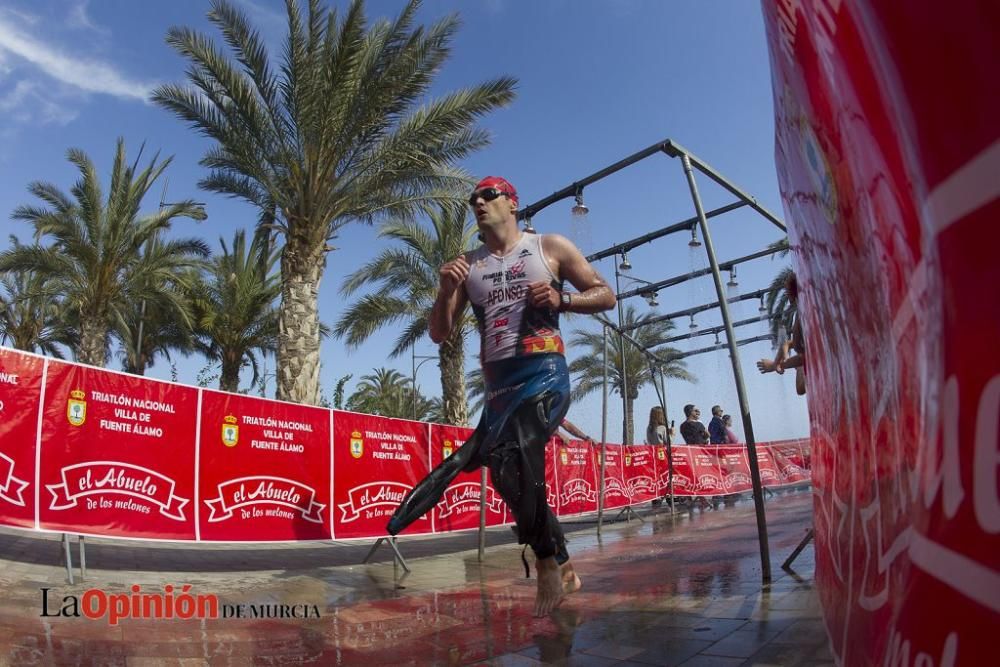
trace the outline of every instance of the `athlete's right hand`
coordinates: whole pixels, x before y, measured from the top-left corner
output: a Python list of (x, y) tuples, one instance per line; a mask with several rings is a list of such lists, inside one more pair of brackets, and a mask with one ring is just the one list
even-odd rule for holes
[(460, 256), (455, 259), (443, 265), (439, 270), (440, 286), (440, 290), (447, 295), (454, 293), (459, 286), (463, 284), (470, 272), (470, 266), (464, 256)]

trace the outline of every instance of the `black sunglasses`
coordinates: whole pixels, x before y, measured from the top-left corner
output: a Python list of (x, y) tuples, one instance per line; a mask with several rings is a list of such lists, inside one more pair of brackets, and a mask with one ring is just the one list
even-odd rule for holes
[(505, 191), (490, 187), (479, 190), (472, 193), (469, 198), (469, 202), (470, 206), (475, 207), (477, 200), (480, 198), (487, 202), (492, 201), (501, 196), (509, 196), (509, 193)]

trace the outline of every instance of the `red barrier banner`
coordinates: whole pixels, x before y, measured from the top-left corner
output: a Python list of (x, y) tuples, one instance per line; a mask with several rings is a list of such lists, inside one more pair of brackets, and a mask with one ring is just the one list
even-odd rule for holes
[[(433, 511), (434, 517), (434, 532), (442, 532), (478, 528), (481, 496), (481, 471), (467, 473), (460, 473), (449, 486)], [(463, 446), (474, 430), (468, 428), (431, 424), (431, 467), (435, 466)], [(506, 520), (506, 508), (501, 497), (489, 482), (486, 487), (486, 526), (502, 525)]]
[(322, 540), (331, 538), (331, 520), (330, 411), (325, 409), (262, 399), (248, 396), (204, 390), (202, 396), (199, 459), (199, 493), (202, 505), (199, 509), (199, 535), (202, 540), (253, 541)]
[(651, 501), (659, 496), (657, 485), (655, 462), (655, 453), (653, 445), (632, 445), (624, 447), (623, 478), (630, 497), (630, 504), (639, 504)]
[(780, 484), (795, 484), (809, 479), (809, 474), (800, 464), (803, 458), (798, 443), (782, 445), (771, 445), (768, 449), (772, 456), (777, 470)]
[(41, 391), (45, 360), (41, 357), (6, 349), (0, 348), (0, 525), (28, 528), (35, 528), (35, 491), (34, 487), (37, 431)]
[[(747, 461), (745, 445), (737, 445), (733, 446), (720, 446), (716, 448), (720, 466), (722, 481), (723, 493), (730, 494), (740, 493), (752, 490), (752, 481), (749, 466)], [(759, 448), (766, 445), (758, 445)]]
[[(408, 491), (430, 471), (428, 424), (334, 410), (333, 464), (334, 468), (334, 519), (333, 532), (336, 539), (386, 536), (386, 523)], [(431, 512), (413, 522), (404, 532), (409, 535), (432, 532)]]
[(1000, 500), (997, 469), (1000, 422), (1000, 356), (994, 353), (1000, 325), (1000, 224), (1000, 132), (1000, 98), (993, 63), (1000, 62), (998, 5), (994, 2), (799, 2), (771, 0), (763, 3), (772, 70), (778, 173), (800, 289), (798, 310), (804, 329), (812, 443), (817, 585), (836, 663), (847, 665), (977, 665), (992, 662), (1000, 619)]
[(669, 474), (669, 466), (667, 456), (667, 445), (652, 445), (653, 456), (654, 478), (657, 495), (662, 497), (668, 494), (667, 485), (667, 478)]
[[(621, 445), (615, 445), (607, 444), (604, 449), (605, 454), (604, 509), (622, 508), (629, 505), (631, 499), (623, 475), (624, 458)], [(595, 453), (595, 469), (599, 477), (601, 466), (601, 447), (598, 445), (594, 447)]]
[(716, 447), (688, 446), (691, 451), (695, 484), (693, 491), (698, 495), (720, 495), (725, 493)]
[(774, 457), (770, 448), (765, 446), (756, 447), (756, 453), (761, 481), (761, 485), (765, 487), (781, 485), (782, 481), (776, 465)]
[(557, 453), (554, 444), (558, 439), (554, 437), (546, 444), (545, 455), (545, 477), (546, 483), (547, 501), (553, 513), (557, 516), (561, 515), (560, 500), (558, 495), (559, 483), (556, 462)]
[[(696, 483), (694, 472), (691, 449), (689, 446), (673, 445), (672, 450), (673, 478), (673, 495), (696, 495), (695, 487)], [(669, 465), (664, 465), (658, 468), (659, 491), (664, 495), (669, 493)]]
[(108, 536), (179, 540), (195, 540), (194, 499), (194, 449), (198, 391), (193, 388), (52, 360), (48, 362), (43, 412), (39, 478), (41, 488), (39, 514), (41, 528)]
[(564, 441), (559, 438), (554, 438), (553, 443), (556, 453), (556, 465), (559, 484), (559, 503), (561, 516), (597, 511), (597, 498), (599, 490), (597, 486), (597, 472), (594, 467), (595, 459), (593, 453), (594, 447), (586, 441)]

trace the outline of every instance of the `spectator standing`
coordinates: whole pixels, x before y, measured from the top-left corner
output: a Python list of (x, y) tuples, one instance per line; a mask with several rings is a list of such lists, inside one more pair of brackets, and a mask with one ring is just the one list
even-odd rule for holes
[(646, 444), (657, 445), (662, 445), (671, 444), (675, 434), (673, 428), (667, 425), (665, 414), (661, 406), (654, 406), (650, 411), (646, 434)]
[(686, 419), (682, 424), (680, 428), (680, 433), (686, 444), (701, 445), (710, 443), (710, 436), (708, 431), (704, 425), (699, 420), (700, 414), (700, 410), (692, 404), (688, 404), (684, 406), (684, 411)]
[(727, 440), (725, 427), (723, 423), (723, 410), (720, 405), (714, 405), (711, 410), (713, 416), (708, 427), (711, 444), (725, 444)]
[(723, 416), (723, 424), (725, 428), (726, 436), (725, 442), (728, 444), (737, 444), (740, 442), (732, 428), (732, 416), (727, 414)]

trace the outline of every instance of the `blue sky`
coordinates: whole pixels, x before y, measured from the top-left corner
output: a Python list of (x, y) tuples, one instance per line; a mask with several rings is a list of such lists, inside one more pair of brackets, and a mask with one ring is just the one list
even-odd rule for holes
[[(530, 203), (668, 136), (705, 160), (781, 216), (782, 208), (775, 174), (771, 85), (761, 8), (750, 2), (630, 0), (430, 0), (420, 11), (424, 22), (458, 11), (464, 24), (434, 88), (438, 94), (503, 74), (519, 79), (517, 101), (482, 121), (494, 143), (462, 165), (474, 175), (501, 174), (516, 184), (523, 203)], [(204, 172), (197, 162), (210, 144), (147, 99), (156, 84), (183, 81), (185, 64), (163, 41), (170, 25), (189, 25), (220, 39), (205, 20), (207, 1), (115, 2), (7, 0), (0, 11), (0, 244), (13, 232), (27, 241), (30, 229), (8, 216), (18, 204), (33, 203), (25, 188), (33, 180), (52, 181), (67, 191), (76, 177), (64, 154), (69, 147), (83, 148), (97, 163), (106, 180), (117, 136), (125, 137), (131, 158), (145, 141), (146, 151), (172, 155), (167, 199), (193, 198), (206, 203), (209, 219), (201, 224), (180, 220), (175, 233), (201, 236), (218, 248), (218, 238), (252, 225), (257, 215), (247, 205), (196, 189)], [(591, 186), (585, 193), (591, 212), (584, 223), (573, 223), (569, 201), (548, 208), (533, 220), (539, 231), (566, 234), (590, 253), (691, 216), (694, 211), (679, 161), (658, 155)], [(752, 362), (772, 352), (766, 342), (740, 348), (758, 440), (804, 435), (809, 430), (805, 402), (794, 395), (790, 379), (758, 376)], [(689, 359), (699, 383), (668, 383), (668, 412), (678, 420), (683, 403), (694, 402), (706, 412), (716, 402), (739, 415), (727, 354), (718, 352)], [(329, 259), (320, 294), (320, 317), (333, 324), (346, 306), (337, 289), (344, 277), (383, 248), (374, 228), (345, 228)], [(398, 332), (389, 328), (350, 352), (337, 339), (324, 342), (322, 380), (327, 395), (343, 374), (362, 375), (383, 364), (410, 375), (410, 357), (386, 360), (386, 351)], [(781, 237), (779, 231), (754, 213), (742, 209), (712, 221), (713, 237), (720, 260), (746, 255)], [(707, 265), (704, 252), (691, 253), (682, 234), (652, 243), (630, 254), (634, 276), (654, 282)], [(281, 0), (237, 0), (272, 45), (279, 46), (285, 29)], [(660, 313), (714, 300), (710, 278), (661, 291)], [(764, 259), (739, 267), (739, 292), (763, 288), (787, 261)], [(570, 418), (592, 434), (600, 434), (601, 397), (594, 395), (571, 408)], [(731, 198), (703, 177), (698, 183), (707, 209), (728, 203)], [(205, 361), (195, 356), (176, 360), (180, 381), (193, 384)], [(418, 382), (427, 394), (439, 393), (436, 366), (431, 361), (420, 368)], [(396, 15), (402, 1), (369, 2), (368, 17)], [(656, 396), (648, 386), (637, 401), (636, 422), (643, 425)], [(619, 439), (622, 406), (612, 399), (609, 409), (609, 441)], [(566, 331), (592, 325), (579, 316), (563, 324)], [(615, 266), (608, 259), (597, 267), (613, 283)], [(149, 374), (169, 378), (170, 367), (161, 361)], [(756, 315), (756, 304), (744, 304), (735, 319)], [(762, 324), (738, 329), (740, 338), (761, 333)], [(697, 317), (699, 327), (720, 323), (716, 314)], [(680, 346), (688, 350), (714, 342), (710, 336)], [(436, 353), (428, 339), (418, 346), (417, 354)], [(642, 312), (649, 307), (639, 298), (631, 300)], [(677, 333), (687, 333), (687, 320), (677, 323)], [(161, 189), (157, 188), (148, 208), (155, 208)]]

